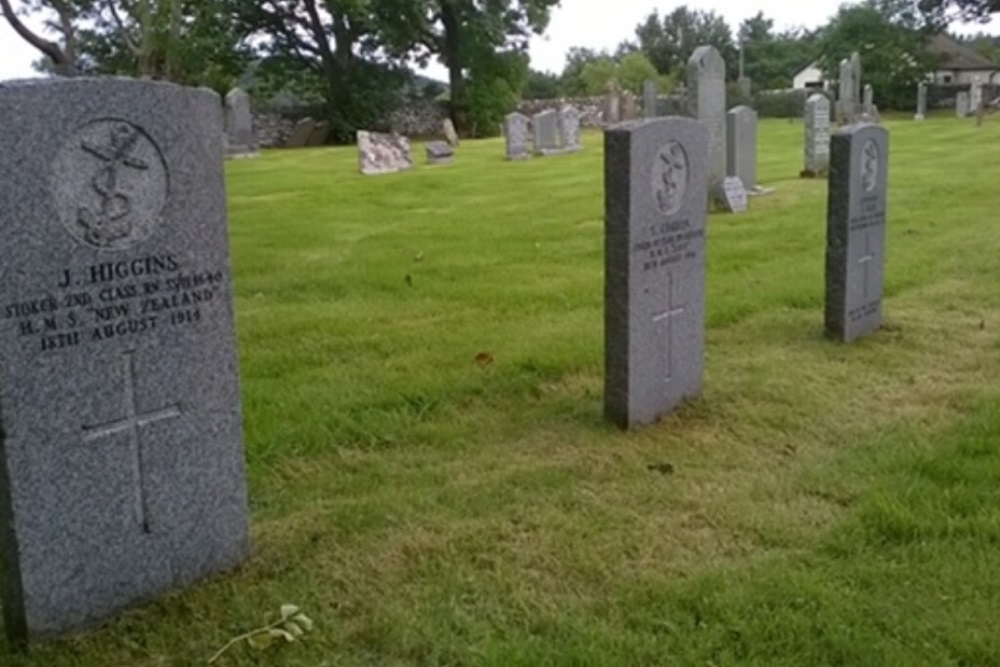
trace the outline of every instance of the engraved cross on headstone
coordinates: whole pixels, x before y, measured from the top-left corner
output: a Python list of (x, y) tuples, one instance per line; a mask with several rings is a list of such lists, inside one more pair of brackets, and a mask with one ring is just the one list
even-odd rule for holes
[(665, 321), (666, 331), (666, 355), (667, 357), (665, 382), (671, 382), (673, 373), (673, 345), (673, 323), (674, 319), (686, 311), (684, 306), (676, 307), (673, 300), (673, 274), (667, 274), (667, 301), (666, 308), (663, 312), (655, 313), (652, 317), (652, 322), (657, 324)]
[(144, 533), (151, 533), (148, 520), (143, 457), (143, 448), (140, 435), (140, 428), (163, 420), (178, 417), (182, 414), (178, 405), (169, 406), (143, 413), (139, 413), (136, 406), (135, 391), (135, 366), (133, 352), (125, 352), (124, 357), (124, 401), (125, 417), (105, 424), (83, 427), (83, 442), (88, 443), (112, 435), (123, 432), (128, 434), (134, 486), (134, 510), (136, 522)]
[(861, 264), (864, 271), (864, 297), (867, 301), (869, 294), (869, 267), (875, 258), (871, 250), (871, 243), (870, 234), (866, 233), (865, 236), (865, 254), (857, 262)]

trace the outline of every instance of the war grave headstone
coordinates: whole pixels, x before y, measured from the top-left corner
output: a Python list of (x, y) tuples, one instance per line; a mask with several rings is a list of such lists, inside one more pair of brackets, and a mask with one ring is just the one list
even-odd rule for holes
[(445, 141), (433, 141), (426, 144), (425, 148), (428, 164), (436, 165), (443, 164), (449, 164), (453, 162), (454, 154), (454, 148)]
[(398, 134), (389, 134), (366, 131), (358, 131), (356, 135), (359, 159), (359, 167), (362, 174), (369, 175), (392, 173), (411, 169), (413, 165), (411, 154), (410, 140), (406, 137)]
[(746, 191), (753, 191), (757, 186), (756, 178), (757, 160), (757, 113), (749, 107), (741, 105), (733, 108), (727, 114), (727, 166), (726, 177), (738, 177)]
[(531, 158), (531, 148), (529, 142), (529, 118), (523, 114), (515, 112), (505, 116), (504, 127), (504, 134), (506, 146), (506, 159), (511, 160), (526, 160)]
[(459, 138), (453, 122), (450, 118), (445, 118), (442, 124), (442, 128), (445, 139), (450, 146), (455, 147), (459, 147)]
[(809, 97), (805, 105), (805, 131), (804, 168), (799, 176), (812, 178), (825, 175), (829, 169), (830, 149), (830, 103), (828, 98), (824, 95), (817, 93)]
[(658, 114), (658, 89), (656, 80), (646, 80), (643, 85), (643, 112), (645, 118), (655, 118)]
[(970, 112), (970, 97), (968, 92), (964, 91), (959, 91), (956, 96), (956, 115), (961, 118), (967, 117)]
[(922, 82), (918, 84), (917, 95), (917, 110), (915, 116), (915, 120), (924, 120), (926, 116), (927, 104), (927, 88), (926, 83)]
[(300, 148), (305, 147), (315, 127), (315, 121), (310, 117), (305, 117), (296, 122), (292, 133), (286, 143), (286, 148)]
[(225, 96), (225, 116), (226, 156), (231, 158), (248, 157), (253, 157), (259, 154), (259, 144), (254, 130), (251, 103), (251, 98), (247, 92), (239, 88), (234, 88)]
[(703, 123), (709, 131), (709, 193), (715, 193), (726, 172), (726, 121), (725, 62), (717, 49), (713, 46), (698, 46), (688, 60), (686, 73), (687, 87), (688, 115)]
[(547, 110), (534, 115), (532, 121), (534, 133), (534, 148), (537, 155), (547, 156), (559, 154), (563, 152), (560, 140), (558, 114), (552, 110)]
[(222, 152), (221, 100), (215, 92), (150, 81), (76, 78), (0, 83), (0, 202), (0, 308), (0, 415), (0, 549), (4, 627), (16, 646), (29, 640), (62, 636), (102, 622), (120, 610), (238, 565), (249, 553), (249, 529)]
[(691, 118), (671, 117), (642, 120), (617, 126), (605, 131), (605, 388), (604, 409), (606, 418), (624, 429), (652, 423), (701, 390), (703, 374), (705, 293), (705, 229), (707, 218), (709, 136), (703, 124)]
[(319, 121), (314, 126), (306, 142), (306, 146), (311, 147), (317, 147), (325, 145), (330, 131), (328, 121)]
[(882, 315), (888, 160), (888, 133), (883, 127), (870, 124), (858, 124), (842, 128), (831, 137), (831, 148), (828, 202), (826, 264), (825, 327), (827, 335), (845, 342), (850, 342), (877, 330), (881, 326)]
[(580, 113), (575, 107), (567, 106), (560, 110), (558, 117), (558, 125), (562, 148), (566, 152), (577, 152), (582, 150), (580, 135)]

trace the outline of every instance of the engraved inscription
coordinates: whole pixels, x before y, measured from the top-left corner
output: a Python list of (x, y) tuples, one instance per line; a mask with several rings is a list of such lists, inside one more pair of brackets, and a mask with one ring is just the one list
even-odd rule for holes
[(869, 139), (865, 144), (862, 150), (861, 159), (861, 178), (864, 191), (871, 192), (877, 184), (880, 158), (879, 149), (877, 143), (873, 140)]
[(699, 243), (704, 237), (704, 229), (692, 229), (689, 219), (678, 220), (650, 225), (646, 239), (633, 243), (632, 253), (642, 260), (642, 271), (650, 271), (673, 265), (686, 260), (698, 259), (700, 247)]
[(669, 215), (676, 213), (683, 204), (688, 187), (689, 173), (689, 160), (683, 147), (678, 141), (670, 141), (661, 148), (654, 163), (652, 171), (652, 184), (654, 196), (658, 206), (662, 213)]
[(90, 247), (106, 250), (124, 250), (147, 238), (160, 223), (168, 191), (168, 174), (162, 154), (150, 137), (137, 126), (121, 119), (102, 119), (87, 124), (71, 139), (56, 158), (53, 170), (52, 191), (61, 222), (74, 238)]
[(124, 367), (124, 417), (106, 424), (83, 427), (83, 442), (87, 443), (120, 433), (126, 433), (128, 438), (130, 462), (133, 478), (134, 519), (144, 534), (151, 532), (148, 516), (143, 455), (143, 448), (140, 429), (145, 426), (168, 419), (180, 417), (181, 413), (179, 405), (173, 405), (142, 413), (137, 410), (135, 392), (135, 365), (133, 352), (128, 352), (123, 355)]

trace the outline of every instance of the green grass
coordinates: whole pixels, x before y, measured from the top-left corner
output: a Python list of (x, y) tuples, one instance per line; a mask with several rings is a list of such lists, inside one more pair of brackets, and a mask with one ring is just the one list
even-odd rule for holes
[[(885, 329), (848, 347), (821, 336), (826, 181), (800, 179), (802, 125), (779, 120), (761, 123), (759, 176), (775, 193), (751, 200), (752, 212), (709, 219), (706, 379), (704, 395), (653, 427), (625, 435), (602, 423), (602, 160), (599, 134), (587, 135), (584, 153), (517, 164), (504, 162), (501, 141), (464, 142), (454, 165), (378, 177), (360, 177), (352, 149), (268, 152), (258, 160), (228, 162), (234, 274), (255, 549), (253, 557), (237, 571), (126, 614), (99, 631), (16, 655), (0, 642), (0, 664), (13, 667), (162, 667), (200, 664), (231, 637), (268, 622), (282, 602), (298, 603), (318, 624), (306, 640), (260, 653), (239, 645), (217, 664), (317, 667), (339, 665), (1000, 665), (997, 601), (1000, 597), (1000, 302), (996, 200), (1000, 119), (982, 126), (944, 116), (926, 121), (890, 120), (890, 181)], [(672, 475), (648, 469), (670, 462)]]

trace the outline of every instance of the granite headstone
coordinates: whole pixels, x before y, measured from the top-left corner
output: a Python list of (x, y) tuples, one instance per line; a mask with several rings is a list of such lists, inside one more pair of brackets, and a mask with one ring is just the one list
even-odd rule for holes
[(927, 88), (926, 83), (922, 82), (918, 84), (917, 95), (917, 111), (915, 115), (915, 120), (925, 120), (927, 109)]
[(725, 62), (717, 49), (713, 46), (698, 46), (688, 60), (686, 73), (688, 101), (688, 115), (704, 124), (709, 132), (709, 189), (714, 192), (718, 183), (725, 177), (726, 167), (726, 121)]
[(882, 126), (867, 124), (858, 124), (843, 128), (832, 136), (828, 198), (826, 266), (825, 328), (828, 335), (844, 342), (849, 342), (877, 330), (881, 325), (882, 313), (888, 160), (888, 133)]
[(558, 115), (558, 120), (559, 132), (561, 139), (561, 144), (564, 151), (569, 152), (579, 152), (582, 148), (580, 134), (580, 112), (574, 107), (568, 106), (561, 109)]
[(616, 124), (621, 121), (621, 101), (619, 91), (613, 84), (609, 84), (603, 100), (602, 119), (605, 126)]
[(658, 86), (655, 80), (650, 79), (645, 81), (643, 85), (643, 111), (645, 118), (655, 118), (658, 114)]
[(301, 148), (306, 146), (311, 135), (315, 127), (315, 121), (310, 117), (305, 117), (296, 122), (291, 135), (286, 143), (286, 148)]
[(460, 142), (459, 137), (453, 122), (450, 118), (445, 118), (442, 124), (442, 128), (445, 139), (451, 147), (458, 147)]
[(817, 93), (809, 97), (805, 105), (805, 129), (804, 168), (800, 175), (804, 177), (818, 177), (826, 174), (829, 168), (830, 146), (830, 102), (825, 95)]
[(247, 92), (239, 88), (234, 88), (225, 96), (225, 113), (226, 153), (227, 157), (246, 157), (258, 155), (259, 145), (255, 132), (251, 104), (251, 98)]
[(249, 554), (249, 530), (222, 153), (222, 104), (216, 92), (153, 81), (75, 78), (0, 83), (0, 238), (3, 257), (0, 272), (0, 376), (0, 550), (5, 628), (14, 642), (61, 636), (98, 624), (118, 611), (239, 564)]
[(970, 113), (970, 97), (968, 91), (959, 91), (956, 96), (956, 115), (961, 118), (967, 117)]
[(412, 169), (413, 165), (409, 138), (398, 134), (387, 134), (365, 131), (358, 131), (356, 135), (359, 159), (359, 167), (362, 174), (369, 175), (390, 173)]
[(552, 110), (547, 110), (534, 115), (532, 121), (534, 136), (534, 145), (535, 153), (542, 156), (558, 154), (563, 152), (560, 142), (558, 113)]
[(730, 177), (738, 177), (745, 189), (754, 189), (757, 185), (756, 179), (757, 159), (757, 113), (749, 107), (741, 105), (733, 108), (727, 114), (727, 168), (726, 175)]
[(529, 118), (523, 114), (515, 112), (505, 116), (504, 127), (504, 134), (506, 146), (506, 159), (511, 160), (525, 160), (531, 158), (531, 148), (529, 142)]
[(685, 399), (700, 393), (703, 374), (705, 294), (705, 249), (706, 201), (708, 197), (708, 132), (702, 123), (689, 118), (671, 117), (638, 121), (609, 128), (605, 133), (605, 416), (623, 429), (655, 422)]

